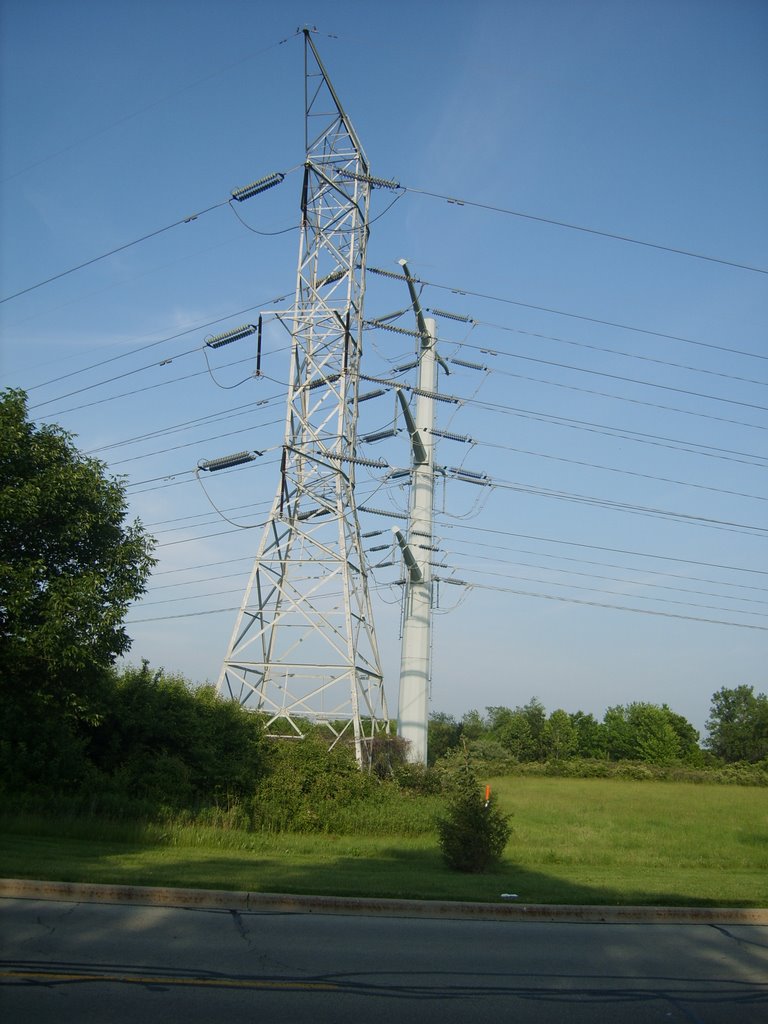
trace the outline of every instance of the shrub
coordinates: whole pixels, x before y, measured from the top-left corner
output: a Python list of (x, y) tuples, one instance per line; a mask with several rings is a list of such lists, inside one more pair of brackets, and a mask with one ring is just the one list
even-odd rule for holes
[(443, 784), (440, 772), (423, 764), (411, 763), (405, 763), (396, 767), (393, 772), (393, 780), (400, 790), (425, 795), (432, 795), (440, 792)]
[(277, 741), (271, 749), (269, 774), (257, 787), (250, 803), (254, 829), (272, 832), (288, 831), (310, 833), (335, 831), (339, 812), (375, 794), (381, 784), (374, 774), (359, 771), (352, 749), (341, 745), (329, 751), (325, 742), (314, 736), (294, 741)]
[(462, 759), (455, 758), (449, 785), (449, 793), (446, 815), (438, 818), (436, 823), (442, 855), (448, 866), (455, 870), (472, 873), (482, 873), (497, 864), (502, 855), (511, 832), (507, 816), (497, 808), (489, 793), (486, 800), (468, 755), (464, 752)]

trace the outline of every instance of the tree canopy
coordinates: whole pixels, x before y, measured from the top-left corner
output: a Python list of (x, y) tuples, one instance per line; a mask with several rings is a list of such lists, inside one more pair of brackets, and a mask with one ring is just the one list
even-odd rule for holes
[(97, 674), (129, 649), (130, 641), (122, 623), (129, 604), (142, 593), (153, 563), (153, 542), (139, 522), (126, 523), (127, 505), (122, 482), (107, 475), (104, 464), (79, 452), (69, 434), (56, 425), (36, 425), (28, 419), (25, 393), (13, 390), (0, 394), (0, 685), (2, 738), (6, 746), (40, 744), (53, 719), (78, 720), (93, 714)]
[(709, 731), (707, 746), (717, 756), (729, 762), (742, 761), (753, 762), (768, 757), (768, 696), (762, 693), (755, 694), (753, 686), (741, 685), (734, 688), (723, 687), (713, 695), (707, 727)]
[(513, 709), (502, 706), (488, 706), (486, 718), (471, 710), (460, 722), (442, 712), (430, 717), (429, 747), (430, 763), (462, 743), (468, 743), (472, 752), (487, 759), (511, 758), (514, 762), (561, 761), (581, 758), (613, 761), (633, 761), (661, 765), (701, 763), (704, 756), (699, 748), (699, 733), (684, 717), (672, 711), (668, 706), (639, 702), (608, 708), (601, 722), (579, 710), (573, 714), (558, 708), (548, 714), (541, 701), (534, 697), (527, 704)]

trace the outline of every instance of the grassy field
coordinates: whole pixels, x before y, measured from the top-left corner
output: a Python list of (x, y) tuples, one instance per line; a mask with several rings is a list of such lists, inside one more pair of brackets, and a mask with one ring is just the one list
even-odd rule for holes
[(653, 782), (535, 778), (493, 779), (494, 792), (502, 808), (512, 815), (513, 832), (501, 867), (494, 873), (472, 877), (451, 872), (442, 863), (433, 826), (435, 798), (407, 799), (406, 828), (400, 829), (393, 810), (386, 829), (375, 828), (376, 834), (272, 834), (187, 826), (144, 826), (77, 819), (7, 816), (1, 819), (0, 874), (5, 877), (153, 885), (172, 885), (249, 891), (428, 899), (499, 901), (502, 893), (517, 893), (520, 902), (577, 904), (768, 907), (768, 793), (766, 789)]

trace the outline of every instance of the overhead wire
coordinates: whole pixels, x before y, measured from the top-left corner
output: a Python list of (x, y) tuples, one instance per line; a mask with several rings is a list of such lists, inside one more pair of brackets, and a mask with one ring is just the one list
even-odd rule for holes
[(247, 223), (230, 200), (228, 205), (241, 225), (251, 232), (261, 236), (267, 236), (271, 237), (283, 235), (300, 229), (300, 225), (296, 224), (283, 229), (271, 231), (258, 229)]
[[(573, 391), (608, 399), (665, 411), (701, 419), (730, 424), (757, 430), (768, 430), (768, 426), (716, 415), (664, 404), (650, 402), (635, 398), (559, 382), (503, 370), (495, 369), (495, 373), (517, 379), (565, 390)], [(479, 399), (465, 399), (462, 403), (509, 411), (511, 407), (506, 406), (501, 403), (494, 403)]]
[(154, 430), (129, 438), (102, 444), (92, 448), (84, 450), (84, 454), (90, 455), (137, 443), (158, 437), (193, 429), (197, 426), (207, 426), (223, 420), (237, 418), (248, 414), (260, 407), (264, 407), (277, 399), (284, 400), (284, 395), (276, 395), (271, 398), (247, 403), (234, 409), (209, 414)]
[(454, 529), (491, 535), (531, 540), (555, 545), (573, 547), (650, 559), (661, 561), (720, 569), (726, 571), (764, 576), (768, 576), (768, 569), (743, 566), (737, 566), (703, 560), (667, 555), (657, 552), (651, 552), (569, 540), (560, 538), (484, 527), (455, 525), (448, 521), (443, 521), (440, 529)]
[(632, 598), (636, 600), (650, 601), (712, 611), (722, 611), (732, 614), (747, 615), (759, 618), (768, 618), (768, 613), (703, 604), (696, 602), (678, 600), (651, 595), (644, 595), (636, 592), (628, 593), (597, 587), (592, 587), (574, 583), (540, 579), (528, 576), (519, 576), (503, 572), (497, 572), (487, 569), (477, 569), (466, 565), (456, 567), (462, 573), (474, 573), (487, 577), (493, 577), (548, 586), (552, 586)]
[(219, 324), (226, 320), (259, 310), (282, 301), (289, 297), (291, 293), (286, 293), (256, 305), (228, 313), (215, 319), (196, 324), (174, 334), (104, 359), (51, 379), (25, 388), (27, 392), (53, 384), (88, 371), (134, 355), (185, 336)]
[[(481, 555), (474, 552), (457, 552), (443, 549), (448, 557), (470, 558), (474, 560), (493, 562), (494, 565), (508, 565), (520, 568), (529, 568), (541, 571), (577, 576), (589, 579), (620, 583), (624, 585), (654, 590), (658, 589), (669, 590), (675, 593), (689, 593), (699, 596), (706, 596), (730, 601), (768, 606), (768, 600), (716, 593), (703, 590), (622, 577), (611, 576), (555, 566), (547, 566), (534, 563), (509, 560), (488, 555)], [(537, 580), (534, 582), (551, 583), (566, 586), (571, 585), (564, 581), (547, 580), (543, 581)], [(465, 571), (471, 567), (464, 564), (458, 564), (453, 567), (459, 571)], [(529, 577), (514, 577), (519, 579)]]
[(473, 438), (473, 443), (478, 446), (501, 450), (587, 468), (682, 486), (710, 491), (716, 493), (762, 501), (768, 501), (768, 495), (760, 495), (723, 488), (667, 477), (606, 465), (585, 460), (580, 460), (488, 441)]
[[(562, 603), (602, 608), (658, 617), (753, 630), (768, 631), (768, 626), (752, 623), (747, 623), (652, 609), (634, 607), (611, 602), (602, 602), (563, 595), (524, 590), (517, 588), (508, 588), (481, 583), (447, 579), (443, 582), (458, 584), (472, 589), (513, 594), (519, 596), (556, 601)], [(153, 615), (147, 618), (126, 619), (125, 625), (130, 625), (196, 617), (225, 612), (236, 612), (240, 610), (240, 605), (226, 608), (216, 608), (165, 616)], [(374, 584), (369, 586), (369, 590), (374, 592), (380, 589), (388, 589), (388, 585)], [(162, 599), (158, 602), (147, 602), (148, 605), (166, 603), (170, 603)], [(224, 591), (219, 593), (240, 593), (236, 591)], [(197, 599), (203, 597), (215, 595), (198, 595)], [(192, 600), (197, 598), (191, 597), (185, 599)], [(143, 606), (139, 605), (137, 610)]]
[(574, 598), (562, 595), (533, 592), (516, 588), (507, 588), (486, 584), (470, 583), (469, 586), (476, 589), (559, 602), (621, 611), (658, 617), (697, 622), (712, 625), (719, 625), (752, 630), (768, 631), (768, 626), (724, 620), (651, 609), (646, 609), (613, 603)]
[(172, 360), (164, 360), (144, 365), (87, 385), (64, 394), (29, 405), (30, 412), (46, 405), (72, 397), (148, 370), (157, 368), (166, 364), (196, 353), (200, 351), (201, 346), (197, 346), (174, 355)]
[[(694, 339), (683, 336), (630, 325), (541, 305), (452, 285), (429, 281), (419, 277), (412, 277), (413, 283), (446, 291), (459, 296), (468, 296), (547, 313), (633, 332), (736, 355), (768, 361), (768, 354), (758, 353)], [(405, 275), (370, 266), (366, 269), (371, 273), (398, 280), (406, 280)]]
[[(487, 327), (505, 332), (518, 334), (537, 339), (554, 342), (597, 352), (621, 356), (622, 357), (687, 371), (768, 388), (768, 381), (736, 375), (722, 371), (693, 365), (615, 348), (538, 332), (482, 320), (470, 317), (471, 327)], [(491, 350), (486, 346), (471, 343), (465, 339), (460, 343), (461, 347), (473, 349), (484, 352), (494, 351), (494, 354), (507, 355), (511, 354), (503, 350)], [(440, 315), (440, 311), (428, 308), (429, 312)]]
[(620, 234), (528, 213), (474, 200), (459, 198), (436, 192), (404, 185), (398, 182), (397, 187), (407, 193), (443, 200), (453, 205), (470, 207), (579, 232), (610, 239), (669, 253), (761, 274), (768, 274), (768, 269), (761, 267), (663, 244), (640, 239), (628, 235)]
[[(196, 222), (205, 214), (231, 204), (232, 200), (231, 196), (226, 199), (150, 232), (140, 237), (100, 254), (27, 287), (0, 298), (0, 304), (10, 301), (85, 268), (126, 250), (184, 224)], [(281, 181), (301, 165), (296, 166), (285, 172), (281, 172)]]
[[(762, 412), (768, 412), (768, 406), (723, 397), (665, 384), (653, 382), (598, 370), (577, 366), (573, 364), (515, 353), (496, 350), (495, 354), (509, 358), (553, 367), (618, 381), (671, 392), (756, 410)], [(463, 343), (466, 347), (480, 347), (478, 346), (467, 346)], [(486, 347), (481, 351), (489, 351)]]
[(606, 498), (572, 492), (559, 491), (549, 488), (492, 478), (489, 483), (497, 489), (508, 490), (535, 496), (578, 503), (615, 511), (661, 519), (731, 532), (743, 532), (749, 535), (760, 537), (768, 535), (768, 528), (754, 524), (747, 524), (711, 517), (625, 502), (621, 502)]
[[(637, 381), (630, 378), (620, 377), (617, 375), (606, 374), (595, 371), (590, 371), (580, 367), (569, 366), (568, 364), (558, 363), (546, 360), (533, 359), (530, 357), (518, 356), (514, 355), (513, 357), (526, 359), (527, 358), (531, 361), (540, 362), (549, 365), (554, 365), (562, 368), (576, 370), (583, 372), (596, 372), (601, 376), (605, 376), (610, 377), (631, 383), (641, 384), (653, 387), (665, 387), (666, 390), (673, 390), (677, 391), (682, 390), (682, 393), (688, 394), (699, 397), (720, 401), (730, 401), (730, 400), (709, 395), (702, 395), (698, 393), (684, 390), (684, 389), (669, 388), (662, 385), (657, 385), (650, 382), (642, 381)], [(705, 343), (701, 343), (682, 338), (675, 338), (674, 340), (684, 341), (693, 344), (703, 344), (707, 347), (712, 348), (717, 348), (722, 350), (731, 352), (736, 351), (740, 354), (744, 355), (753, 356), (756, 358), (767, 358), (754, 353), (742, 352), (738, 352), (738, 350), (724, 349), (719, 346), (715, 346)], [(642, 514), (646, 514), (651, 513), (655, 514), (672, 515), (677, 516), (677, 513), (667, 513), (662, 510), (654, 509), (644, 509), (640, 506), (635, 506), (635, 510), (642, 509)], [(595, 499), (589, 496), (576, 496), (581, 500), (586, 500), (584, 501), (603, 503), (606, 499)], [(658, 332), (651, 332), (636, 328), (626, 327), (623, 325), (616, 325), (612, 324), (609, 326), (616, 326), (623, 329), (636, 330), (640, 330), (644, 333), (656, 334)], [(710, 259), (710, 257), (704, 257), (691, 253), (687, 253), (681, 250), (670, 250), (667, 251), (680, 252), (684, 255), (690, 255), (697, 256), (697, 258), (701, 258)], [(516, 488), (520, 486), (511, 482), (506, 482), (498, 485), (501, 486), (510, 486)], [(561, 224), (558, 226), (571, 227), (576, 227), (577, 230), (586, 230), (590, 231), (592, 229), (583, 229), (573, 225)], [(543, 453), (527, 452), (525, 454), (535, 455), (546, 458), (549, 457), (541, 454)], [(526, 216), (513, 211), (499, 211), (502, 212), (509, 213), (518, 216)], [(594, 465), (591, 468), (606, 469), (612, 469), (612, 467), (605, 467)], [(735, 524), (731, 523), (730, 526), (737, 526), (740, 528), (752, 528), (750, 527), (744, 527), (743, 524)], [(552, 494), (548, 496), (565, 497), (564, 493), (557, 494)], [(697, 415), (686, 410), (674, 410), (672, 411), (687, 412), (691, 415)], [(627, 399), (622, 399), (622, 396), (609, 396), (611, 395), (605, 397), (611, 397), (623, 400), (629, 400)], [(127, 376), (131, 373), (141, 372), (138, 370), (134, 370), (127, 374), (121, 375), (119, 376)], [(636, 611), (646, 611), (648, 610), (636, 609), (625, 609), (623, 610)], [(80, 267), (76, 267), (69, 271), (64, 272), (65, 274), (73, 272), (73, 270), (80, 269)], [(555, 386), (565, 386), (563, 385), (558, 385), (553, 382), (548, 382), (544, 381), (540, 383), (555, 384)], [(679, 483), (685, 483), (682, 481), (670, 480), (666, 482)], [(180, 358), (184, 355), (191, 354), (188, 352), (181, 353), (179, 357), (173, 357), (176, 358)], [(735, 402), (732, 404), (747, 405), (749, 403)], [(616, 503), (610, 502), (610, 506), (617, 506), (622, 503)], [(136, 244), (145, 239), (140, 239), (128, 245)], [(666, 249), (667, 247), (652, 245), (652, 247)], [(748, 406), (754, 408), (763, 409), (763, 406)], [(592, 231), (591, 233), (602, 234), (607, 234), (603, 232)], [(623, 238), (620, 240), (631, 241), (638, 241), (631, 239)], [(754, 495), (739, 495), (746, 497), (758, 497)], [(621, 236), (616, 236), (610, 235), (607, 237), (621, 238)], [(727, 625), (739, 625), (735, 623), (723, 623)], [(757, 426), (752, 424), (741, 424), (745, 426)], [(99, 386), (99, 384), (90, 385), (91, 388)], [(152, 368), (157, 364), (152, 364), (147, 368)], [(581, 319), (590, 319), (592, 318), (581, 317), (577, 317)], [(727, 493), (739, 494), (739, 492), (724, 492)], [(392, 203), (396, 202), (400, 197), (399, 195)], [(652, 244), (650, 243), (638, 242), (638, 244)], [(728, 262), (726, 261), (712, 260), (715, 262)], [(432, 285), (435, 287), (446, 287), (439, 285)], [(560, 312), (555, 310), (547, 310), (550, 312)], [(755, 268), (745, 267), (744, 269), (757, 269)], [(605, 321), (595, 321), (601, 323), (608, 323)], [(723, 521), (716, 521), (712, 520), (709, 522), (725, 522)], [(760, 269), (759, 272), (763, 273), (767, 272)], [(521, 305), (528, 305), (524, 303), (515, 303)], [(668, 335), (659, 335), (666, 337), (673, 337)], [(513, 300), (497, 300), (500, 301), (515, 301)], [(591, 602), (575, 602), (578, 603), (593, 603)], [(118, 377), (109, 379), (112, 380), (119, 379)], [(180, 381), (188, 378), (178, 378)], [(51, 402), (59, 400), (60, 399), (52, 399)], [(717, 417), (706, 417), (709, 418), (720, 419)], [(168, 227), (163, 229), (159, 231), (168, 230)], [(729, 422), (733, 422), (737, 423), (740, 421), (726, 421)], [(513, 374), (508, 374), (511, 376), (520, 376)], [(109, 381), (99, 382), (102, 383), (109, 383)], [(564, 315), (576, 315), (574, 314), (561, 314)], [(69, 397), (67, 396), (60, 396), (60, 398)], [(699, 621), (711, 621), (709, 620), (696, 620)], [(171, 227), (176, 226), (176, 224), (168, 226)], [(85, 388), (81, 390), (89, 390), (89, 388)], [(574, 496), (566, 496), (570, 499)], [(48, 283), (47, 281), (45, 282), (41, 282), (41, 284)], [(645, 475), (643, 474), (631, 474), (634, 475)], [(535, 596), (546, 596), (544, 595), (532, 595)], [(436, 196), (439, 198), (448, 198), (446, 197), (442, 197)], [(212, 207), (208, 209), (214, 209), (217, 207)], [(544, 218), (533, 218), (531, 219), (542, 219)], [(81, 266), (86, 266), (89, 264), (83, 264)], [(10, 296), (7, 298), (12, 298), (16, 296)], [(507, 353), (500, 353), (506, 355), (510, 355)], [(178, 447), (189, 447), (187, 445)], [(571, 460), (560, 460), (563, 461), (573, 461)], [(653, 479), (664, 479), (662, 478), (652, 478)], [(71, 394), (79, 393), (77, 392), (72, 392)], [(174, 450), (172, 449), (167, 449), (166, 451)], [(686, 618), (691, 618), (688, 616), (683, 616)], [(114, 252), (121, 251), (119, 250), (114, 250)], [(763, 382), (753, 382), (756, 383), (765, 383)], [(619, 606), (609, 606), (612, 607), (621, 607)], [(182, 223), (185, 221), (180, 221), (178, 223)], [(292, 228), (285, 230), (294, 230)], [(111, 253), (104, 255), (113, 255)], [(40, 403), (44, 405), (49, 403)], [(621, 470), (612, 470), (616, 472)], [(693, 484), (689, 486), (698, 486)], [(695, 517), (698, 519), (704, 517)], [(682, 616), (673, 616), (677, 618)], [(153, 343), (154, 344), (158, 344), (161, 342)], [(649, 403), (640, 403), (643, 404), (651, 404)], [(229, 436), (227, 435), (218, 435), (221, 436)], [(204, 213), (209, 211), (201, 211)], [(738, 264), (730, 264), (734, 266)], [(472, 293), (464, 293), (468, 295)], [(488, 296), (480, 296), (484, 297), (488, 298)], [(709, 372), (705, 370), (701, 372)], [(152, 385), (154, 387), (160, 385)], [(575, 389), (579, 391), (583, 389)], [(100, 403), (92, 403), (96, 405)], [(560, 598), (552, 598), (556, 600)], [(558, 223), (556, 222), (548, 222), (551, 223)], [(540, 307), (532, 307), (535, 308), (542, 308)], [(146, 236), (147, 238), (153, 236)], [(63, 274), (58, 276), (65, 276)], [(53, 278), (49, 280), (56, 280)], [(33, 287), (39, 287), (39, 285)], [(242, 363), (245, 360), (241, 360)], [(681, 367), (688, 369), (687, 367)], [(7, 301), (5, 300), (0, 300), (1, 301)], [(690, 518), (686, 516), (685, 518)]]
[[(696, 576), (657, 569), (619, 564), (575, 557), (557, 553), (551, 553), (528, 548), (507, 547), (496, 542), (492, 544), (473, 539), (452, 538), (453, 545), (463, 545), (472, 548), (471, 552), (457, 552), (462, 557), (482, 557), (495, 561), (499, 551), (507, 552), (577, 564), (616, 569), (627, 572), (631, 572), (690, 582), (703, 583), (737, 589), (754, 591), (766, 595), (766, 587)], [(487, 549), (495, 552), (495, 556), (481, 556), (476, 553), (476, 549)], [(572, 570), (555, 566), (553, 571), (571, 572)], [(626, 581), (647, 585), (644, 580)], [(546, 569), (549, 567), (536, 565), (533, 567)], [(529, 563), (516, 563), (524, 565)]]
[(29, 286), (0, 298), (0, 304), (10, 301), (94, 264), (184, 224), (194, 222), (207, 213), (220, 208), (228, 204), (228, 199), (208, 207), (194, 214), (186, 216), (131, 241), (123, 244)]
[(160, 455), (167, 454), (187, 448), (194, 447), (213, 441), (235, 436), (245, 433), (251, 433), (255, 430), (276, 425), (284, 421), (280, 419), (250, 425), (237, 430), (210, 436), (170, 447), (110, 462), (110, 467), (114, 467)]
[[(66, 409), (44, 414), (37, 418), (48, 419), (95, 406), (120, 399), (134, 396), (143, 393), (183, 382), (198, 377), (207, 375), (208, 371), (204, 369), (155, 384), (149, 385), (130, 391), (107, 397)], [(227, 366), (233, 366), (252, 361), (251, 357), (229, 362)]]
[(675, 438), (636, 431), (607, 424), (601, 424), (590, 421), (573, 419), (510, 406), (499, 406), (500, 411), (507, 415), (548, 423), (552, 425), (595, 433), (614, 438), (721, 460), (763, 468), (768, 464), (768, 456), (762, 456), (755, 453), (745, 453)]

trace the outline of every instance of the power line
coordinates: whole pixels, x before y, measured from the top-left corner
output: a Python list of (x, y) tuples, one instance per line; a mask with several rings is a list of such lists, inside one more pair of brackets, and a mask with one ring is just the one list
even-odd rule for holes
[[(587, 572), (556, 566), (546, 566), (534, 563), (502, 559), (495, 555), (482, 555), (475, 552), (443, 551), (451, 558), (468, 558), (500, 564), (579, 576), (587, 579), (614, 582), (634, 587), (639, 586), (653, 590), (667, 590), (676, 593), (688, 593), (699, 596), (711, 597), (736, 602), (755, 604), (766, 606), (768, 601), (759, 599), (713, 592), (709, 591), (641, 580)], [(241, 569), (240, 571), (164, 584), (150, 585), (151, 593), (164, 589), (175, 589), (181, 587), (217, 582), (225, 579), (242, 578), (247, 570)], [(553, 580), (533, 580), (529, 577), (509, 576), (509, 578), (540, 583), (544, 585), (573, 586), (568, 582)], [(674, 574), (655, 573), (651, 570), (633, 570), (628, 567), (618, 567), (631, 571), (639, 571), (668, 577)], [(718, 581), (707, 581), (719, 585), (739, 587), (739, 584), (729, 584)], [(636, 595), (643, 600), (656, 600), (653, 595)], [(455, 565), (458, 571), (472, 570), (470, 566)], [(677, 577), (690, 582), (696, 582), (696, 578), (684, 577)], [(229, 562), (245, 562), (249, 559), (230, 559)], [(725, 611), (739, 611), (739, 609), (721, 609)], [(690, 607), (710, 607), (695, 604)], [(542, 553), (528, 552), (533, 555)], [(586, 564), (603, 564), (587, 562)], [(761, 589), (759, 588), (742, 588), (746, 589)], [(476, 545), (481, 547), (490, 545)], [(503, 548), (501, 550), (514, 550)], [(687, 602), (675, 602), (684, 604)]]
[(645, 516), (709, 528), (726, 530), (730, 532), (746, 532), (753, 536), (759, 537), (768, 534), (768, 527), (761, 527), (751, 524), (746, 524), (648, 506), (640, 505), (573, 492), (568, 492), (511, 481), (493, 479), (489, 481), (494, 487), (540, 497), (544, 497), (583, 504), (610, 510)]
[(408, 193), (443, 200), (452, 205), (471, 207), (518, 218), (529, 220), (592, 235), (611, 239), (678, 255), (762, 274), (768, 274), (768, 269), (652, 242), (593, 228), (531, 214), (499, 206), (462, 198), (458, 198), (435, 192), (403, 185), (398, 183), (397, 187)]
[(25, 388), (27, 392), (59, 382), (85, 372), (140, 353), (187, 335), (221, 323), (226, 320), (259, 310), (282, 301), (289, 297), (290, 293), (286, 293), (252, 306), (228, 313), (215, 319), (197, 324), (169, 336), (119, 354), (98, 361), (89, 365), (32, 386)]
[[(151, 232), (54, 275), (0, 299), (1, 304), (21, 296), (87, 267), (168, 231), (183, 224), (195, 222), (202, 216), (209, 212), (231, 204), (233, 198), (238, 198), (236, 192), (245, 190), (236, 190), (231, 196), (220, 202)], [(248, 198), (277, 184), (296, 168), (292, 168), (289, 172), (281, 172), (267, 177), (272, 180), (267, 184), (267, 179), (262, 179), (248, 187), (256, 190), (239, 198)]]
[[(152, 623), (160, 621), (164, 621), (196, 617), (224, 612), (235, 612), (240, 611), (240, 606), (233, 606), (235, 607), (212, 609), (208, 609), (201, 611), (182, 613), (165, 616), (153, 616), (141, 619), (129, 619), (125, 621), (125, 625), (132, 625), (142, 623)], [(384, 585), (370, 585), (368, 589), (375, 590), (389, 589), (390, 584)], [(330, 594), (328, 596), (340, 596)]]
[(205, 214), (228, 204), (229, 200), (227, 199), (151, 232), (63, 271), (0, 299), (0, 304), (4, 303), (28, 293), (80, 270), (168, 231), (180, 225), (195, 221)]
[(768, 501), (768, 496), (741, 492), (672, 478), (664, 477), (616, 467), (608, 466), (588, 461), (569, 458), (487, 441), (478, 440), (473, 438), (473, 442), (479, 446), (502, 450), (588, 468), (683, 486), (711, 491), (717, 493), (763, 501)]
[[(145, 386), (131, 391), (109, 396), (87, 403), (42, 415), (39, 419), (48, 419), (120, 399), (137, 395), (145, 392), (180, 383), (201, 376), (206, 376), (209, 370), (205, 369), (181, 376), (155, 384)], [(252, 361), (250, 357), (228, 363), (227, 366), (233, 366)]]
[[(139, 373), (165, 365), (170, 359), (144, 365), (82, 387), (67, 393), (42, 401), (30, 406), (30, 410), (38, 409), (45, 405), (64, 400), (116, 381), (121, 380)], [(177, 360), (200, 351), (201, 345), (174, 355), (173, 361)]]
[(588, 606), (629, 612), (639, 614), (719, 625), (755, 630), (768, 631), (768, 626), (764, 626), (676, 613), (649, 609), (644, 609), (613, 603), (574, 598), (561, 595), (534, 592), (513, 588), (507, 588), (484, 584), (468, 583), (470, 588), (555, 601), (562, 603)]
[(252, 562), (252, 555), (247, 556), (203, 563), (195, 565), (162, 570), (152, 572), (152, 578), (158, 576), (174, 574), (181, 572), (195, 571), (202, 568), (212, 567), (239, 562), (246, 562), (250, 565)]
[(219, 435), (215, 435), (163, 449), (146, 453), (136, 456), (129, 457), (112, 462), (110, 466), (119, 466), (127, 463), (174, 452), (187, 448), (197, 446), (214, 440), (218, 440), (238, 435), (244, 433), (250, 433), (257, 429), (273, 426), (283, 422), (282, 419), (253, 424), (235, 431), (230, 431)]
[[(618, 553), (651, 560), (666, 561), (733, 572), (768, 575), (768, 571), (674, 557), (656, 553), (614, 548), (559, 539), (463, 525), (449, 522), (443, 524), (443, 529), (530, 539), (543, 543), (574, 547), (580, 547), (601, 552)], [(557, 560), (617, 569), (663, 577), (749, 590), (765, 593), (765, 587), (687, 575), (646, 567), (636, 567), (607, 562), (602, 562), (561, 554), (538, 551), (527, 548), (500, 547), (498, 542), (487, 543), (474, 539), (465, 540), (460, 537), (452, 539), (454, 544), (460, 544), (473, 548), (487, 548), (495, 552), (509, 551)], [(168, 569), (153, 571), (152, 578), (241, 562), (252, 563), (252, 556), (248, 556), (212, 561)]]
[(126, 619), (124, 624), (129, 626), (135, 624), (155, 622), (204, 616), (226, 612), (229, 613), (240, 611), (239, 606), (231, 606), (233, 607), (207, 609), (202, 611), (183, 613), (165, 616), (151, 616), (147, 618), (135, 619)]
[(768, 570), (758, 569), (750, 567), (736, 566), (665, 555), (658, 553), (627, 549), (581, 542), (571, 541), (550, 537), (482, 527), (474, 527), (443, 521), (442, 529), (454, 529), (506, 537), (512, 537), (552, 544), (568, 546), (631, 556), (719, 569), (727, 571), (737, 572), (768, 576)]
[[(563, 383), (497, 369), (494, 373), (547, 386), (579, 392), (609, 399), (666, 411), (688, 416), (760, 430), (768, 430), (768, 426), (761, 425), (681, 408), (642, 400)], [(499, 403), (493, 403), (477, 399), (462, 399), (463, 404), (470, 404), (506, 410), (511, 408)]]
[(673, 386), (651, 382), (612, 373), (590, 369), (558, 361), (550, 360), (514, 353), (497, 351), (496, 353), (505, 357), (573, 371), (618, 381), (640, 385), (713, 401), (739, 406), (764, 412), (768, 412), (768, 407), (761, 405), (699, 392)]
[[(621, 356), (625, 358), (637, 360), (734, 381), (768, 387), (768, 381), (744, 377), (724, 372), (677, 362), (592, 343), (579, 341), (481, 320), (470, 318), (472, 327), (488, 327), (506, 332), (519, 334), (529, 337), (568, 345), (593, 351)], [(486, 346), (474, 345), (465, 340), (461, 342), (461, 346), (487, 352), (491, 351)], [(440, 310), (428, 309), (435, 315), (440, 315)], [(498, 352), (503, 355), (508, 353)]]
[[(224, 579), (241, 578), (247, 574), (247, 569), (243, 569), (238, 572), (224, 574), (166, 584), (161, 584), (154, 586), (150, 585), (152, 593), (161, 589), (167, 589), (216, 581)], [(240, 559), (237, 561), (246, 561), (246, 559)]]
[[(422, 278), (414, 277), (413, 282), (424, 287), (432, 287), (450, 292), (456, 295), (473, 297), (548, 313), (633, 332), (742, 356), (768, 361), (768, 355), (747, 351), (653, 330), (598, 318), (550, 307), (528, 303), (518, 300), (451, 285), (428, 281)], [(373, 267), (367, 267), (369, 272), (397, 280), (406, 280), (404, 275), (391, 271)]]
[[(497, 554), (492, 556), (479, 554), (474, 550), (470, 552), (452, 551), (445, 552), (452, 557), (465, 558), (524, 568), (528, 568), (550, 572), (620, 583), (628, 586), (667, 590), (677, 593), (687, 593), (744, 603), (768, 605), (768, 600), (713, 592), (694, 588), (648, 581), (644, 579), (630, 579), (558, 566), (550, 566), (524, 561), (499, 558)], [(694, 578), (644, 569), (638, 569), (625, 566), (619, 567), (626, 571), (680, 579), (690, 582), (697, 582)], [(755, 590), (761, 593), (766, 593), (763, 589), (714, 580), (709, 582), (716, 586), (728, 586)], [(527, 554), (559, 559), (560, 556), (531, 551)], [(605, 564), (576, 559), (567, 559), (582, 564), (605, 566)], [(490, 547), (490, 545), (475, 544), (479, 547)], [(458, 544), (469, 544), (459, 539)], [(516, 550), (503, 547), (499, 550)], [(555, 581), (537, 581), (546, 583)]]
[(503, 413), (567, 428), (597, 433), (605, 436), (697, 455), (742, 464), (765, 468), (768, 457), (705, 445), (695, 442), (689, 442), (674, 438), (631, 430), (610, 425), (558, 416), (534, 411), (498, 405), (498, 409)]
[[(499, 551), (504, 551), (584, 565), (616, 569), (626, 572), (632, 572), (689, 582), (704, 583), (738, 589), (755, 591), (762, 594), (766, 593), (765, 587), (688, 575), (644, 567), (631, 566), (574, 557), (561, 554), (552, 554), (527, 548), (512, 548), (495, 543), (491, 544), (472, 539), (453, 538), (453, 544), (463, 545), (472, 548), (471, 556), (496, 561)], [(494, 556), (482, 556), (475, 553), (478, 548), (488, 549), (496, 552)], [(622, 580), (622, 582), (652, 585), (643, 580)], [(556, 566), (550, 570), (571, 573), (573, 570)], [(467, 552), (455, 552), (461, 557), (468, 557)], [(542, 568), (549, 572), (549, 567), (534, 565), (533, 568)], [(529, 563), (518, 562), (510, 564), (529, 565)], [(715, 595), (731, 600), (727, 595)]]
[(700, 604), (696, 602), (678, 600), (651, 595), (631, 594), (573, 583), (539, 579), (526, 576), (520, 576), (484, 569), (476, 569), (470, 566), (458, 566), (459, 571), (466, 572), (473, 572), (481, 575), (531, 583), (547, 586), (553, 586), (587, 591), (624, 597), (630, 597), (640, 600), (654, 601), (667, 604), (681, 605), (685, 607), (734, 613), (762, 618), (768, 617), (765, 612), (755, 612), (746, 610)]
[(272, 398), (248, 403), (224, 412), (213, 413), (185, 421), (129, 438), (105, 444), (86, 450), (84, 453), (89, 455), (140, 442), (192, 429), (197, 426), (205, 426), (228, 419), (237, 418), (269, 404), (277, 398), (284, 398), (280, 395)]

